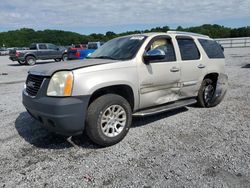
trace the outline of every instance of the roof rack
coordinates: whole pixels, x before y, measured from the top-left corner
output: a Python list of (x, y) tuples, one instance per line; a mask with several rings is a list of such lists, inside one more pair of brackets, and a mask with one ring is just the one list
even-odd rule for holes
[(184, 35), (193, 36), (202, 37), (209, 38), (209, 36), (195, 33), (189, 32), (175, 31), (169, 31), (166, 33), (171, 34), (177, 34)]

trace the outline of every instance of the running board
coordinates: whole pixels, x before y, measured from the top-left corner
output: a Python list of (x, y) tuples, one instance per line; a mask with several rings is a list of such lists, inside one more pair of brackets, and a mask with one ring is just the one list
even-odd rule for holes
[(198, 101), (195, 99), (186, 99), (184, 100), (176, 101), (176, 102), (164, 105), (165, 106), (160, 106), (159, 108), (159, 106), (155, 108), (152, 108), (136, 112), (132, 115), (135, 117), (138, 117), (154, 115), (155, 114), (164, 112), (176, 109), (182, 107), (191, 105), (196, 103)]

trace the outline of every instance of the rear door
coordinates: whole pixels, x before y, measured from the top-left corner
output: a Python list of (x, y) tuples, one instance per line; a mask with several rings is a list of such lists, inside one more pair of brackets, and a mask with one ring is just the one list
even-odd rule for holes
[(197, 46), (195, 39), (191, 37), (187, 36), (177, 36), (176, 38), (179, 48), (179, 50), (181, 58), (180, 64), (181, 70), (181, 97), (183, 98), (196, 96), (199, 89), (202, 78), (206, 71), (206, 64), (202, 63), (202, 55)]
[(166, 35), (162, 35), (164, 36), (159, 36), (155, 37), (150, 41), (145, 50), (145, 53), (150, 50), (155, 49), (161, 49), (166, 53), (166, 57), (162, 60), (152, 61), (148, 63), (143, 62), (139, 63), (138, 71), (140, 86), (140, 108), (145, 108), (153, 106), (159, 105), (177, 100), (179, 98), (180, 84), (179, 85), (180, 79), (180, 65), (178, 61), (176, 61), (176, 56), (174, 48), (171, 37)]

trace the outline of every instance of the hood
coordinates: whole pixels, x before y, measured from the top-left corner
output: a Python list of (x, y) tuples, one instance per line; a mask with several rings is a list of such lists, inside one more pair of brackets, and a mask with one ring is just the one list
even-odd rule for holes
[(118, 61), (118, 60), (97, 59), (85, 59), (83, 60), (77, 60), (71, 61), (59, 62), (43, 65), (39, 65), (32, 68), (28, 71), (31, 74), (46, 76), (51, 76), (54, 72), (66, 70), (72, 70), (87, 67), (101, 65), (106, 64), (119, 62)]

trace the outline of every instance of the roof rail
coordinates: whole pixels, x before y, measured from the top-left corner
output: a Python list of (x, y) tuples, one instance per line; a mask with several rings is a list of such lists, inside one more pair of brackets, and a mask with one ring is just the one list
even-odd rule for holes
[(169, 31), (166, 33), (171, 34), (177, 34), (184, 35), (193, 36), (202, 37), (209, 38), (209, 36), (195, 33), (190, 32), (176, 31)]

